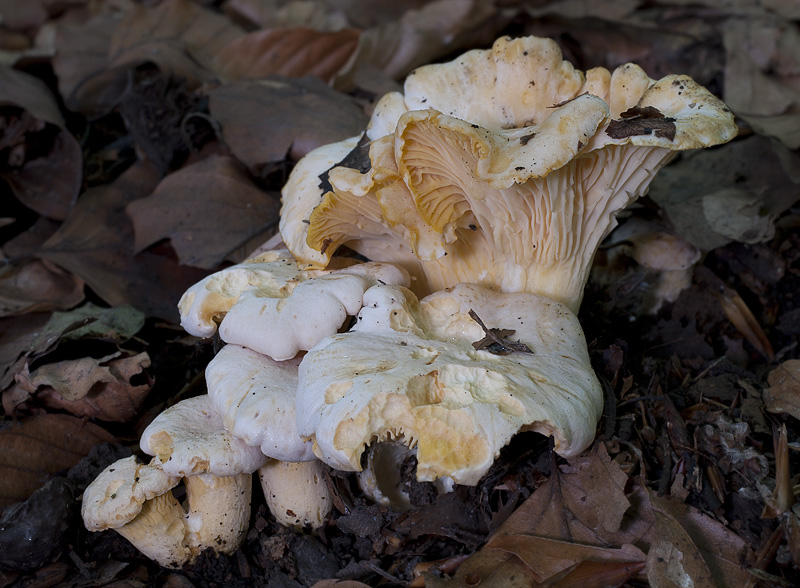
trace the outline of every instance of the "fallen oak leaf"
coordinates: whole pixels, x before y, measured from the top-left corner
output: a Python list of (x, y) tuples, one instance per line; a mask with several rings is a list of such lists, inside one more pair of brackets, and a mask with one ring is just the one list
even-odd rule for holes
[(58, 231), (43, 244), (36, 254), (81, 277), (93, 291), (111, 306), (131, 305), (151, 316), (157, 316), (178, 323), (178, 312), (174, 303), (190, 285), (201, 280), (208, 272), (180, 265), (172, 258), (148, 251), (135, 255), (133, 250), (134, 234), (133, 227), (125, 212), (125, 207), (132, 201), (150, 194), (158, 183), (158, 174), (153, 164), (139, 163), (133, 165), (112, 183), (87, 190)]
[(258, 189), (241, 165), (231, 157), (210, 157), (173, 173), (161, 181), (149, 197), (134, 200), (125, 208), (133, 224), (135, 233), (135, 250), (139, 252), (158, 241), (169, 237), (181, 264), (212, 270), (229, 255), (249, 239), (278, 224), (279, 199)]
[(214, 60), (215, 69), (224, 79), (233, 80), (248, 78), (259, 78), (273, 74), (292, 77), (315, 76), (326, 82), (330, 81), (348, 62), (358, 43), (359, 31), (350, 28), (333, 32), (322, 32), (306, 27), (276, 28), (259, 30), (233, 40), (217, 54)]
[(493, 354), (500, 355), (506, 355), (512, 352), (534, 353), (529, 346), (518, 341), (514, 342), (508, 339), (515, 331), (512, 329), (507, 329), (487, 328), (475, 311), (471, 309), (468, 314), (474, 320), (481, 326), (486, 336), (480, 340), (472, 343), (473, 347), (477, 350), (486, 350)]
[(0, 178), (9, 185), (17, 199), (27, 207), (47, 217), (63, 221), (76, 201), (82, 182), (82, 153), (76, 139), (66, 129), (56, 102), (43, 82), (36, 78), (5, 66), (0, 66), (0, 151), (6, 155)]
[(74, 307), (84, 300), (84, 282), (78, 277), (68, 273), (48, 262), (34, 259), (17, 264), (0, 265), (0, 316), (11, 316), (26, 313), (51, 311), (55, 309), (66, 309)]
[(114, 437), (103, 428), (70, 415), (44, 414), (32, 417), (18, 424), (13, 424), (0, 430), (0, 508), (25, 500), (53, 474), (77, 464), (95, 444), (115, 441)]
[(319, 79), (312, 77), (290, 79), (277, 76), (271, 76), (263, 79), (234, 82), (217, 87), (209, 92), (209, 111), (222, 127), (223, 139), (237, 158), (244, 163), (255, 175), (259, 175), (267, 164), (284, 160), (287, 155), (297, 160), (317, 147), (360, 134), (367, 122), (367, 116), (350, 98), (330, 88)]
[[(539, 583), (566, 571), (572, 572), (575, 567), (582, 563), (604, 563), (631, 564), (621, 569), (637, 572), (644, 567), (647, 555), (634, 545), (626, 544), (618, 548), (591, 546), (527, 534), (509, 534), (493, 538), (487, 544), (487, 549), (499, 549), (513, 554), (531, 568)], [(620, 569), (613, 568), (613, 574), (620, 573)]]

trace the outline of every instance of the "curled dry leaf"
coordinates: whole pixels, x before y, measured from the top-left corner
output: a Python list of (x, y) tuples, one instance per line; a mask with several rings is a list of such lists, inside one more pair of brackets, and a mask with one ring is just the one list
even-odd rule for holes
[(51, 261), (80, 277), (104, 300), (111, 306), (131, 305), (151, 316), (156, 316), (177, 322), (178, 313), (174, 303), (189, 286), (203, 278), (207, 274), (197, 269), (181, 266), (173, 259), (151, 252), (134, 255), (134, 229), (125, 212), (125, 207), (132, 201), (149, 195), (157, 185), (158, 174), (152, 165), (141, 163), (131, 167), (112, 183), (86, 191), (61, 227), (37, 252), (37, 256)]
[(137, 252), (164, 238), (169, 238), (178, 255), (180, 263), (212, 270), (231, 253), (249, 239), (277, 225), (280, 204), (278, 199), (258, 189), (240, 164), (231, 157), (210, 157), (171, 174), (161, 181), (151, 196), (133, 201), (127, 206), (127, 212), (133, 223), (136, 237), (135, 246)]
[(224, 11), (232, 17), (236, 22), (246, 22), (255, 28), (278, 27), (296, 27), (300, 26), (309, 27), (319, 31), (337, 31), (348, 27), (348, 21), (344, 13), (324, 0), (291, 0), (278, 7), (275, 2), (260, 0), (228, 0), (223, 7)]
[(258, 78), (273, 74), (290, 77), (315, 76), (327, 82), (344, 67), (358, 44), (359, 30), (347, 29), (334, 32), (322, 32), (306, 27), (282, 29), (275, 28), (256, 31), (234, 40), (215, 56), (215, 68), (222, 77), (230, 80), (246, 78)]
[(25, 500), (53, 474), (77, 464), (96, 444), (115, 441), (114, 437), (101, 427), (69, 415), (44, 414), (29, 418), (21, 423), (12, 425), (0, 430), (0, 508)]
[(770, 413), (786, 413), (800, 420), (800, 360), (787, 360), (769, 373), (768, 380), (770, 387), (765, 389), (763, 394), (765, 406)]
[(210, 91), (209, 111), (222, 125), (224, 139), (238, 159), (246, 164), (257, 175), (265, 164), (283, 160), (287, 154), (297, 160), (316, 147), (357, 135), (362, 131), (368, 119), (364, 113), (347, 97), (333, 90), (317, 78), (288, 79), (275, 76), (260, 80), (232, 82)]
[(36, 394), (47, 406), (66, 410), (77, 416), (124, 422), (135, 418), (153, 383), (145, 376), (143, 384), (134, 384), (131, 379), (141, 374), (146, 376), (145, 370), (151, 363), (147, 352), (130, 357), (118, 357), (119, 353), (99, 359), (89, 357), (43, 365), (30, 374), (26, 368), (14, 378), (17, 383), (3, 394), (3, 403), (6, 413), (10, 414), (16, 406)]
[(47, 262), (39, 260), (30, 260), (17, 265), (11, 264), (0, 267), (0, 317), (33, 312), (44, 312), (56, 309), (68, 309), (78, 304), (84, 299), (83, 282), (80, 278), (72, 275)]
[(75, 202), (81, 186), (82, 174), (82, 154), (76, 139), (64, 128), (63, 121), (56, 102), (43, 82), (29, 75), (0, 65), (0, 149), (5, 155), (0, 176), (10, 187), (17, 198), (27, 207), (49, 218), (63, 220)]

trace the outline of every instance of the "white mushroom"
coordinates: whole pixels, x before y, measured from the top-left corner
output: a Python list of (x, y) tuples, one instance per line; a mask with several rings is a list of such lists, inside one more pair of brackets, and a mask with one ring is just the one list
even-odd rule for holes
[[(447, 291), (438, 292), (418, 302), (411, 292), (401, 287), (375, 286), (365, 294), (365, 305), (351, 331), (326, 338), (309, 351), (300, 366), (297, 405), (299, 434), (313, 438), (315, 454), (337, 470), (360, 471), (361, 455), (367, 445), (386, 440), (397, 440), (417, 450), (417, 479), (425, 482), (447, 477), (458, 483), (475, 485), (512, 436), (525, 429), (554, 436), (556, 451), (567, 457), (579, 453), (592, 442), (602, 407), (602, 391), (591, 367), (583, 334), (576, 317), (566, 306), (542, 296), (523, 293), (497, 293), (476, 285), (462, 284)], [(487, 333), (474, 317), (478, 317), (492, 334), (505, 341), (506, 347), (483, 340)]]
[(402, 269), (381, 263), (353, 264), (338, 270), (302, 271), (287, 250), (274, 250), (211, 275), (188, 290), (180, 300), (181, 324), (189, 333), (203, 337), (211, 336), (217, 328), (215, 321), (220, 320), (220, 336), (224, 341), (246, 346), (278, 360), (292, 359), (299, 351), (308, 349), (323, 337), (336, 332), (350, 315), (355, 315), (361, 307), (361, 300), (364, 290), (377, 283), (406, 284), (409, 278)]
[(160, 414), (145, 430), (140, 441), (140, 446), (145, 453), (156, 456), (152, 463), (171, 476), (183, 477), (187, 493), (188, 511), (186, 522), (186, 539), (191, 559), (208, 547), (212, 547), (216, 552), (231, 553), (239, 547), (244, 539), (249, 521), (252, 480), (251, 474), (266, 463), (267, 459), (258, 448), (249, 446), (226, 431), (208, 396), (201, 396), (182, 401)]
[(280, 362), (244, 347), (230, 344), (225, 346), (207, 366), (206, 375), (209, 396), (226, 429), (247, 445), (258, 447), (263, 454), (273, 459), (259, 469), (259, 476), (269, 509), (280, 523), (289, 526), (301, 526), (320, 527), (331, 510), (331, 501), (322, 470), (323, 466), (314, 456), (311, 442), (301, 439), (297, 431), (295, 412), (295, 399), (299, 358)]
[(170, 490), (180, 483), (181, 477), (168, 475), (158, 467), (139, 463), (134, 455), (109, 465), (84, 491), (82, 506), (82, 515), (86, 528), (91, 531), (114, 529), (129, 541), (146, 556), (166, 567), (179, 567), (191, 557), (186, 535), (186, 514)]

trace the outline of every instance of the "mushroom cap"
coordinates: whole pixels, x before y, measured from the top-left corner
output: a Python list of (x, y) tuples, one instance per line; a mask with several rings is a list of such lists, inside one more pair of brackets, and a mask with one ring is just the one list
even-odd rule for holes
[[(359, 471), (362, 452), (370, 442), (396, 438), (417, 449), (417, 478), (424, 482), (448, 476), (460, 484), (475, 484), (487, 470), (503, 446), (520, 430), (531, 430), (554, 436), (556, 451), (565, 456), (575, 455), (591, 444), (602, 408), (602, 391), (590, 364), (584, 337), (576, 316), (565, 306), (542, 296), (520, 293), (497, 293), (473, 284), (461, 284), (451, 289), (436, 293), (418, 302), (411, 292), (401, 287), (377, 286), (367, 291), (358, 322), (351, 331), (330, 336), (311, 349), (300, 365), (297, 404), (298, 431), (314, 439), (314, 452), (320, 459), (336, 469)], [(503, 356), (472, 346), (486, 335), (480, 325), (468, 314), (473, 309), (489, 329), (514, 329), (509, 338), (526, 344), (534, 353), (515, 352)]]
[(140, 447), (145, 453), (155, 456), (161, 468), (168, 475), (185, 477), (206, 473), (221, 477), (235, 476), (244, 473), (252, 473), (264, 464), (268, 458), (256, 447), (252, 447), (225, 430), (222, 420), (215, 410), (208, 394), (181, 401), (169, 408), (156, 417), (144, 431), (140, 440)]
[(243, 345), (279, 360), (289, 359), (312, 346), (320, 339), (337, 331), (348, 315), (354, 315), (360, 309), (363, 292), (377, 282), (406, 284), (409, 278), (403, 270), (390, 265), (378, 263), (357, 264), (337, 270), (313, 271), (301, 270), (287, 250), (274, 250), (211, 275), (188, 290), (179, 303), (184, 329), (198, 336), (210, 336), (216, 328), (216, 320), (222, 319), (219, 329), (221, 338), (226, 342)]
[(295, 400), (297, 384), (297, 374), (300, 358), (279, 362), (245, 347), (229, 344), (222, 348), (206, 368), (206, 378), (209, 396), (217, 414), (221, 415), (223, 425), (234, 436), (250, 446), (259, 447), (261, 452), (269, 457), (284, 461), (297, 462), (315, 459), (310, 442), (302, 440), (297, 431), (295, 412)]
[(668, 76), (655, 82), (633, 63), (618, 67), (613, 73), (598, 67), (583, 74), (563, 60), (555, 42), (532, 37), (498, 39), (491, 50), (469, 52), (451, 62), (421, 67), (406, 81), (405, 94), (391, 93), (378, 104), (368, 129), (369, 163), (351, 155), (325, 173), (329, 187), (302, 171), (283, 189), (283, 204), (306, 222), (281, 224), (285, 241), (303, 266), (322, 268), (340, 245), (346, 245), (370, 259), (403, 266), (413, 278), (412, 288), (419, 296), (466, 281), (506, 292), (523, 291), (550, 296), (577, 311), (596, 247), (615, 225), (615, 214), (644, 192), (657, 171), (679, 150), (710, 146), (730, 140), (737, 133), (732, 114), (722, 102), (686, 76)]
[(92, 531), (99, 531), (111, 528), (116, 529), (131, 522), (141, 512), (145, 502), (167, 493), (181, 481), (180, 476), (169, 475), (159, 468), (149, 464), (140, 464), (135, 455), (117, 461), (107, 467), (84, 491), (82, 506), (82, 515), (86, 528)]

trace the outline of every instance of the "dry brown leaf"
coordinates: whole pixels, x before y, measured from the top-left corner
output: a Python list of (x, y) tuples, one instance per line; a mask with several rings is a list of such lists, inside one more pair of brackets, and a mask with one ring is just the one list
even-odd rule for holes
[(186, 78), (190, 88), (204, 81), (210, 81), (213, 77), (210, 65), (217, 54), (234, 40), (243, 35), (244, 31), (230, 21), (227, 17), (215, 13), (189, 0), (167, 0), (153, 7), (137, 6), (115, 29), (109, 50), (109, 66), (154, 62), (163, 72)]
[(69, 415), (44, 414), (32, 417), (21, 423), (12, 425), (0, 430), (0, 508), (25, 500), (53, 474), (76, 464), (96, 444), (115, 441), (114, 437), (101, 427)]
[(726, 287), (723, 291), (717, 294), (720, 304), (725, 315), (750, 344), (770, 362), (774, 361), (774, 353), (771, 344), (755, 316), (744, 301), (735, 290)]
[[(697, 587), (706, 585), (701, 581), (710, 580), (709, 586), (721, 588), (737, 588), (745, 586), (750, 577), (747, 569), (753, 559), (752, 547), (732, 531), (707, 515), (675, 500), (659, 497), (650, 492), (649, 498), (656, 521), (651, 538), (653, 544), (648, 552), (648, 576), (653, 586), (657, 585), (650, 576), (651, 568), (660, 580), (671, 578), (685, 578), (683, 572), (689, 574)], [(658, 557), (665, 558), (664, 562), (650, 560)], [(702, 564), (696, 559), (699, 554)]]
[(789, 360), (782, 363), (768, 374), (768, 382), (770, 387), (765, 389), (763, 394), (765, 407), (769, 412), (789, 414), (796, 419), (800, 419), (800, 360)]
[(161, 181), (151, 196), (133, 201), (127, 206), (127, 212), (133, 223), (136, 237), (135, 245), (137, 252), (164, 238), (169, 238), (182, 264), (213, 270), (229, 254), (251, 238), (278, 224), (279, 199), (258, 189), (238, 162), (230, 157), (210, 157), (171, 174)]
[(259, 175), (265, 164), (284, 160), (288, 153), (295, 161), (316, 147), (357, 135), (366, 127), (367, 117), (349, 98), (327, 87), (321, 80), (312, 77), (296, 79), (271, 77), (263, 80), (243, 81), (223, 85), (210, 92), (209, 110), (212, 116), (221, 123), (224, 139), (238, 159), (246, 164), (254, 174)]
[(800, 89), (796, 82), (800, 69), (800, 34), (796, 27), (786, 26), (785, 21), (772, 17), (739, 19), (730, 18), (726, 21), (723, 39), (726, 51), (725, 86), (724, 99), (731, 109), (746, 120), (759, 133), (776, 137), (790, 149), (800, 148)]
[(144, 384), (133, 384), (130, 379), (143, 373), (150, 364), (150, 359), (146, 352), (130, 357), (118, 357), (118, 353), (99, 360), (89, 357), (43, 365), (32, 373), (24, 370), (15, 377), (17, 384), (3, 394), (3, 403), (6, 413), (10, 414), (16, 406), (35, 395), (49, 407), (67, 410), (76, 416), (96, 418), (101, 420), (123, 422), (135, 418), (153, 384), (146, 379)]
[(680, 161), (661, 170), (652, 184), (648, 195), (663, 207), (680, 236), (697, 248), (707, 251), (726, 245), (731, 239), (714, 231), (704, 211), (703, 200), (724, 188), (736, 185), (736, 190), (747, 197), (758, 199), (761, 214), (775, 218), (794, 204), (797, 199), (798, 187), (787, 173), (781, 161), (782, 157), (796, 166), (785, 147), (764, 137), (754, 136), (728, 144), (722, 150), (707, 150), (682, 157)]
[(359, 31), (351, 28), (335, 32), (322, 32), (306, 27), (280, 29), (275, 28), (256, 31), (234, 40), (217, 54), (214, 61), (216, 71), (224, 78), (231, 80), (246, 78), (258, 78), (273, 74), (290, 77), (315, 76), (327, 82), (347, 64), (358, 43)]
[(46, 348), (52, 345), (53, 341), (42, 341), (42, 347), (34, 349), (33, 343), (39, 336), (40, 329), (47, 323), (50, 317), (49, 313), (34, 313), (10, 318), (0, 318), (0, 392), (13, 382), (14, 376), (21, 370), (27, 361), (29, 356), (44, 352)]
[(84, 299), (83, 281), (51, 264), (40, 260), (30, 260), (17, 265), (10, 264), (0, 267), (0, 316), (9, 316), (18, 314), (56, 310), (64, 310), (74, 307)]
[(46, 21), (48, 17), (48, 13), (41, 1), (34, 0), (21, 2), (18, 0), (0, 0), (0, 22), (2, 22), (3, 26), (13, 30), (30, 30), (36, 28)]
[(506, 18), (491, 3), (478, 0), (435, 0), (416, 10), (408, 10), (397, 22), (385, 22), (362, 32), (356, 51), (350, 63), (334, 80), (335, 87), (347, 90), (379, 74), (399, 79), (416, 67), (434, 60), (467, 45), (490, 45)]
[(101, 75), (107, 67), (112, 34), (120, 21), (114, 14), (102, 13), (92, 17), (84, 23), (56, 23), (54, 39), (55, 55), (52, 60), (52, 65), (58, 80), (59, 91), (69, 109), (93, 115), (101, 115), (111, 110), (128, 84), (127, 76), (118, 76), (119, 71), (109, 75)]
[(352, 580), (343, 580), (329, 579), (327, 580), (322, 580), (314, 584), (311, 588), (370, 588), (369, 586), (360, 582)]
[(235, 21), (247, 23), (254, 28), (262, 28), (271, 27), (280, 28), (302, 26), (309, 27), (319, 31), (337, 31), (348, 27), (347, 17), (337, 8), (322, 0), (292, 0), (280, 6), (271, 0), (228, 0), (223, 7), (224, 11), (232, 17)]
[[(618, 548), (599, 547), (579, 544), (527, 534), (511, 534), (499, 536), (489, 541), (487, 548), (499, 549), (513, 554), (530, 567), (538, 582), (542, 582), (556, 575), (569, 570), (584, 562), (599, 563), (606, 562), (634, 564), (642, 564), (642, 566), (632, 565), (631, 569), (644, 566), (646, 554), (633, 545), (628, 544)], [(619, 573), (619, 569), (613, 568), (613, 574)]]
[[(451, 581), (433, 581), (432, 586), (462, 586), (471, 579), (494, 586), (531, 586), (543, 580), (538, 571), (507, 551), (492, 548), (496, 545), (507, 545), (505, 536), (518, 537), (522, 535), (549, 540), (541, 544), (551, 547), (557, 542), (576, 544), (573, 551), (564, 551), (564, 562), (542, 559), (533, 565), (548, 565), (548, 570), (541, 573), (551, 575), (575, 565), (574, 555), (581, 553), (582, 548), (620, 548), (624, 545), (642, 547), (639, 543), (651, 527), (641, 514), (642, 501), (626, 496), (624, 490), (628, 477), (609, 456), (603, 444), (597, 443), (590, 454), (571, 460), (565, 471), (556, 473), (533, 493), (498, 529), (488, 545), (468, 558), (459, 568)], [(633, 547), (625, 547), (626, 553), (636, 553), (630, 560), (641, 562), (641, 553)], [(633, 525), (625, 516), (631, 510), (637, 520)], [(510, 573), (516, 578), (511, 584), (507, 577)], [(526, 556), (533, 557), (532, 551), (525, 549)], [(558, 556), (554, 549), (551, 554)]]
[(144, 252), (134, 256), (134, 236), (133, 227), (125, 212), (125, 208), (131, 201), (150, 195), (157, 184), (159, 176), (151, 164), (141, 163), (131, 167), (112, 183), (86, 191), (59, 230), (36, 252), (39, 257), (49, 260), (85, 280), (88, 286), (111, 306), (131, 305), (151, 316), (156, 316), (177, 322), (178, 316), (176, 302), (187, 288), (208, 274), (198, 269), (181, 266), (172, 258), (152, 252)]
[(82, 153), (76, 139), (66, 130), (56, 102), (43, 82), (29, 75), (0, 65), (0, 149), (5, 155), (0, 176), (11, 188), (15, 196), (27, 207), (49, 218), (63, 220), (76, 200), (81, 186), (82, 174)]

